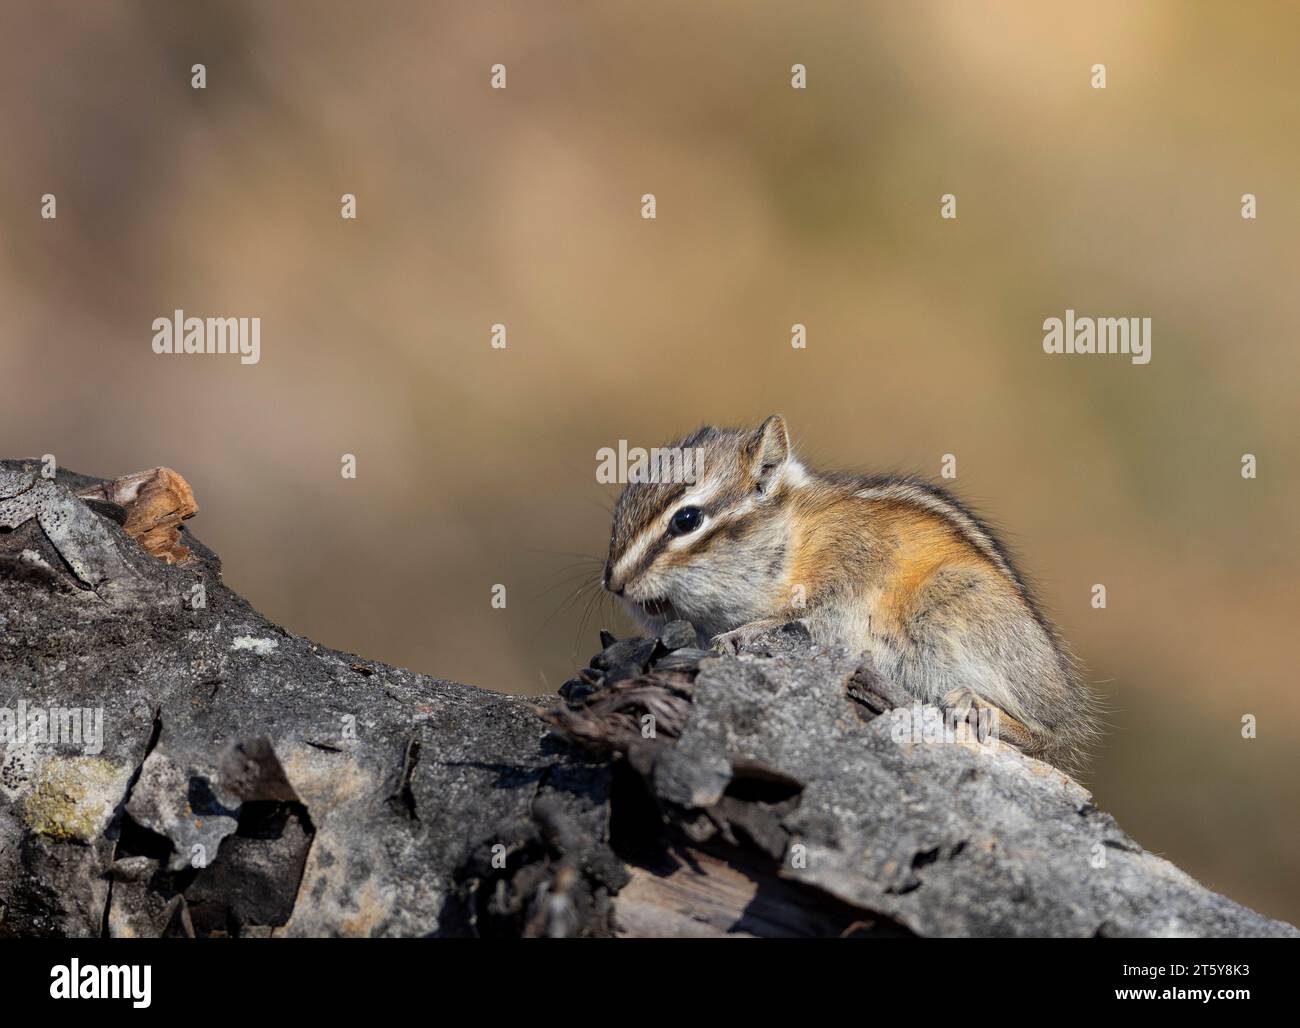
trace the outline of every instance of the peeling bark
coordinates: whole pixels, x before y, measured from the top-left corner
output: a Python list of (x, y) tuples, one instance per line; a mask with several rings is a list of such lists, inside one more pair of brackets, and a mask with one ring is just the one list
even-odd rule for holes
[[(190, 486), (178, 473), (167, 467), (158, 467), (128, 475), (78, 491), (78, 497), (121, 509), (123, 513), (122, 527), (128, 535), (136, 540), (151, 555), (170, 564), (182, 563), (189, 558), (189, 550), (181, 544), (180, 522), (195, 515), (199, 510)], [(116, 519), (116, 513), (110, 509), (105, 512)]]

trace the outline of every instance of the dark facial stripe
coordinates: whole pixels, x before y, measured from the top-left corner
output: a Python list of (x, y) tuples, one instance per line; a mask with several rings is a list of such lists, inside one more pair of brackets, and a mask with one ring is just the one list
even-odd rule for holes
[[(658, 536), (646, 549), (640, 560), (628, 573), (627, 581), (633, 581), (653, 565), (654, 561), (666, 550), (673, 537), (665, 531)], [(718, 524), (710, 528), (705, 528), (702, 534), (698, 534), (690, 548), (693, 552), (700, 546), (699, 540), (709, 538), (724, 525)], [(715, 501), (699, 507), (708, 518), (715, 518), (722, 505), (722, 501)], [(679, 499), (684, 493), (684, 489), (679, 491), (675, 499), (661, 508), (656, 515), (656, 520), (669, 510), (675, 508)]]
[[(706, 552), (717, 540), (739, 540), (750, 532), (760, 517), (768, 517), (790, 502), (789, 492), (783, 489), (767, 496), (761, 507), (742, 517), (722, 520), (717, 516), (735, 504), (743, 493), (739, 490), (729, 490), (700, 509), (713, 521), (693, 536), (691, 545), (682, 551), (683, 555), (697, 555)], [(644, 573), (667, 548), (673, 538), (665, 532), (648, 547), (640, 562), (632, 569), (628, 577), (629, 582)]]

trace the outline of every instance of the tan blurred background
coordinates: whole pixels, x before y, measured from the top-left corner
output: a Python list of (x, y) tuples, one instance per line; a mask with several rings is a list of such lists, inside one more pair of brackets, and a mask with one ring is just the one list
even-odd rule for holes
[[(1000, 524), (1111, 707), (1112, 730), (1088, 784), (1130, 832), (1210, 885), (1276, 916), (1300, 921), (1300, 694), (1296, 691), (1298, 378), (1300, 11), (1293, 4), (789, 3), (0, 3), (0, 451), (107, 476), (167, 463), (190, 478), (203, 509), (191, 528), (224, 557), (227, 582), (275, 621), (336, 648), (493, 689), (528, 693), (556, 687), (597, 648), (596, 627), (628, 625), (564, 602), (582, 568), (571, 554), (604, 555), (610, 494), (594, 480), (598, 447), (662, 443), (704, 422), (747, 423), (783, 411), (806, 458), (834, 466), (938, 472), (941, 454), (957, 455), (957, 491)], [(151, 321), (180, 307), (190, 314), (262, 317), (262, 362), (153, 355)], [(1153, 361), (1043, 355), (1041, 322), (1065, 311), (1153, 318)], [(1259, 220), (1240, 218), (1242, 193), (1259, 196)], [(340, 478), (340, 454), (358, 455), (358, 480)], [(1240, 478), (1242, 453), (1258, 454), (1259, 479)], [(507, 65), (508, 89), (489, 89), (489, 66)], [(958, 219), (940, 220), (939, 197), (957, 194)], [(356, 193), (359, 220), (341, 220), (339, 199)], [(506, 351), (488, 346), (494, 322), (509, 326)], [(658, 220), (639, 218), (644, 192), (657, 194)], [(808, 325), (808, 349), (790, 348), (792, 323)], [(58, 220), (38, 217), (45, 192), (57, 194)], [(1257, 715), (1258, 740), (1240, 738), (1242, 714)], [(1090, 88), (1092, 64), (1107, 64), (1108, 89)], [(793, 63), (807, 65), (808, 89), (790, 89)], [(207, 65), (207, 90), (190, 89), (193, 63)], [(1110, 591), (1106, 611), (1088, 603), (1096, 582)], [(507, 585), (507, 610), (490, 607), (493, 584)]]

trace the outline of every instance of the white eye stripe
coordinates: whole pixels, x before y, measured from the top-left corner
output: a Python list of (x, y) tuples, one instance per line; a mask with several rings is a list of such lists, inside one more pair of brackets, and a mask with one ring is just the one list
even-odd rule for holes
[[(682, 496), (675, 504), (671, 505), (649, 526), (636, 536), (612, 569), (612, 577), (618, 578), (634, 569), (644, 557), (649, 548), (667, 532), (669, 522), (674, 514), (684, 506), (702, 507), (719, 492), (722, 486), (721, 480), (715, 478), (699, 484)], [(693, 532), (675, 538), (686, 539), (700, 532), (698, 528)], [(702, 528), (709, 519), (707, 513), (701, 523)]]

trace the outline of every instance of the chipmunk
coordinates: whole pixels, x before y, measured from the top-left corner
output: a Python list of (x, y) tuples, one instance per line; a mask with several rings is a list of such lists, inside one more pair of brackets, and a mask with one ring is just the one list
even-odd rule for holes
[(617, 501), (603, 583), (652, 632), (674, 618), (688, 621), (715, 647), (732, 653), (758, 636), (791, 621), (803, 622), (815, 643), (844, 646), (856, 654), (869, 653), (877, 670), (911, 699), (940, 706), (959, 720), (994, 717), (997, 737), (1040, 759), (1074, 770), (1096, 732), (1096, 707), (1074, 664), (1005, 550), (987, 527), (947, 492), (918, 478), (894, 476), (869, 477), (813, 471), (795, 458), (784, 419), (774, 414), (753, 431), (705, 427), (668, 448), (702, 456), (702, 472), (690, 482), (643, 481), (627, 485)]

